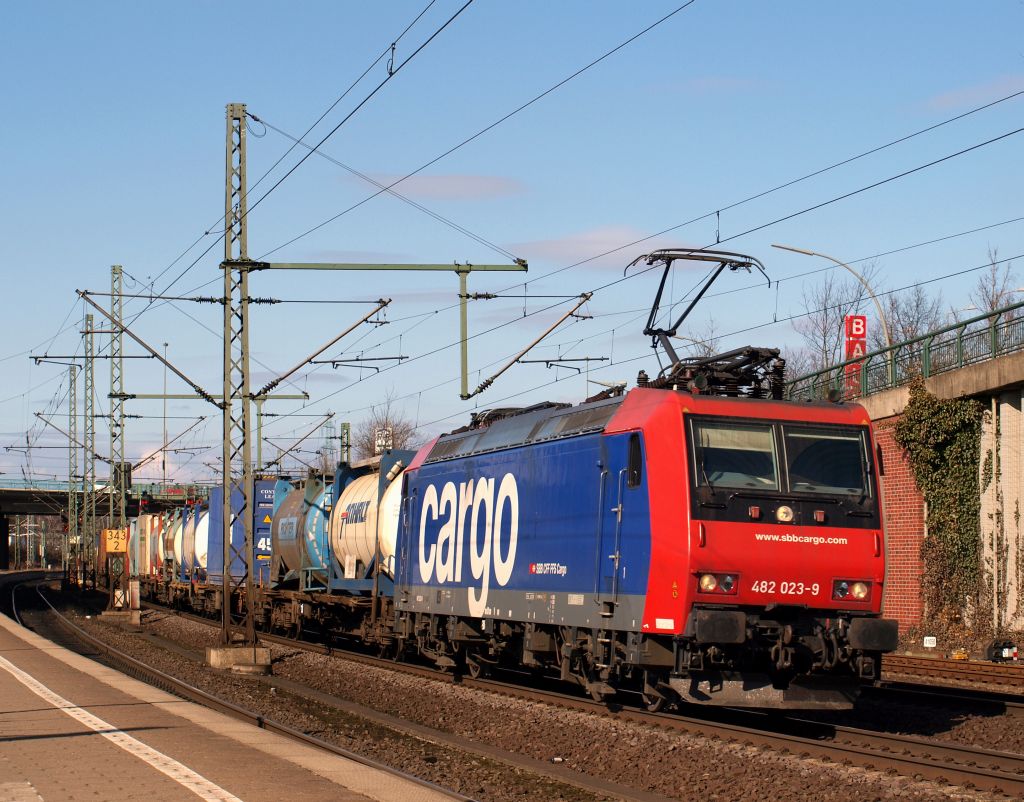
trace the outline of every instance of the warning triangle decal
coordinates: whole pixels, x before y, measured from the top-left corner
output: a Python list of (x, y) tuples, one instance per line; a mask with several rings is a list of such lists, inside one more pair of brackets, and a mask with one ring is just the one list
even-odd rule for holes
[(272, 521), (271, 517), (268, 513), (263, 519), (263, 523), (271, 523)]

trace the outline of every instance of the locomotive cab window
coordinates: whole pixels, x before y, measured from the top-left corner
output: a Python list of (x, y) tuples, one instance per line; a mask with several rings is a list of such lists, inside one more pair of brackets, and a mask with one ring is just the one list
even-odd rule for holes
[(717, 488), (772, 490), (779, 490), (779, 473), (777, 453), (772, 425), (732, 421), (694, 419), (691, 430), (694, 473), (698, 486), (706, 486), (713, 490)]
[(790, 488), (793, 493), (845, 494), (871, 496), (865, 430), (852, 427), (814, 427), (783, 424), (783, 435)]
[(630, 435), (628, 449), (627, 482), (627, 486), (631, 488), (640, 486), (642, 481), (643, 467), (643, 458), (640, 438), (639, 434), (634, 433)]

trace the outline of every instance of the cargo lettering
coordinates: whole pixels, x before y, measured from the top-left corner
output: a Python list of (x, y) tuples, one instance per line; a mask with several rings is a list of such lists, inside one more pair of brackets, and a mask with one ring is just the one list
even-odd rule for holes
[[(418, 564), (421, 581), (428, 584), (432, 579), (440, 584), (462, 582), (465, 551), (469, 552), (469, 571), (478, 584), (468, 589), (468, 601), (470, 616), (482, 616), (486, 610), (491, 578), (501, 587), (510, 581), (515, 561), (518, 538), (519, 509), (518, 490), (515, 478), (511, 473), (505, 473), (497, 487), (495, 478), (485, 478), (458, 483), (446, 482), (439, 495), (435, 484), (428, 485), (423, 495), (419, 534)], [(427, 543), (427, 521), (434, 522), (443, 521), (434, 543)]]

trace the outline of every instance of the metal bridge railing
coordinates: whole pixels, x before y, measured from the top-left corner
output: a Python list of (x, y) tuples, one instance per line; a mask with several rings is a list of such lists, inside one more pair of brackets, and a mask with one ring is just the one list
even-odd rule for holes
[[(837, 390), (843, 399), (860, 397), (907, 384), (917, 374), (925, 378), (1024, 349), (1024, 302), (1019, 302), (868, 354), (861, 359), (842, 362), (820, 371), (799, 377), (785, 383), (785, 397), (794, 400), (826, 398), (830, 390)], [(848, 375), (847, 366), (860, 367), (859, 374)]]
[[(208, 496), (209, 486), (196, 484), (180, 484), (166, 485), (155, 483), (151, 484), (133, 484), (130, 491), (131, 497), (140, 498), (144, 492), (154, 499), (163, 500), (204, 498)], [(69, 493), (69, 485), (67, 481), (55, 480), (21, 479), (0, 477), (0, 490), (30, 490)], [(110, 494), (111, 489), (108, 482), (97, 482), (92, 492), (102, 495)], [(75, 486), (81, 491), (81, 483)]]

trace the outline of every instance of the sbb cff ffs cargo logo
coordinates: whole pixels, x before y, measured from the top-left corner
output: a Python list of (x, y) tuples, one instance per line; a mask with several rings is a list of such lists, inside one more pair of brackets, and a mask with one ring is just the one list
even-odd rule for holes
[[(497, 586), (505, 586), (511, 578), (515, 562), (518, 539), (519, 503), (516, 478), (507, 472), (498, 483), (495, 478), (482, 478), (459, 483), (446, 482), (439, 493), (435, 484), (429, 484), (424, 492), (420, 518), (418, 560), (419, 575), (423, 583), (458, 584), (463, 581), (464, 555), (468, 549), (470, 573), (478, 586), (467, 588), (469, 615), (480, 616), (485, 614), (492, 573)], [(434, 536), (434, 522), (444, 521)]]

